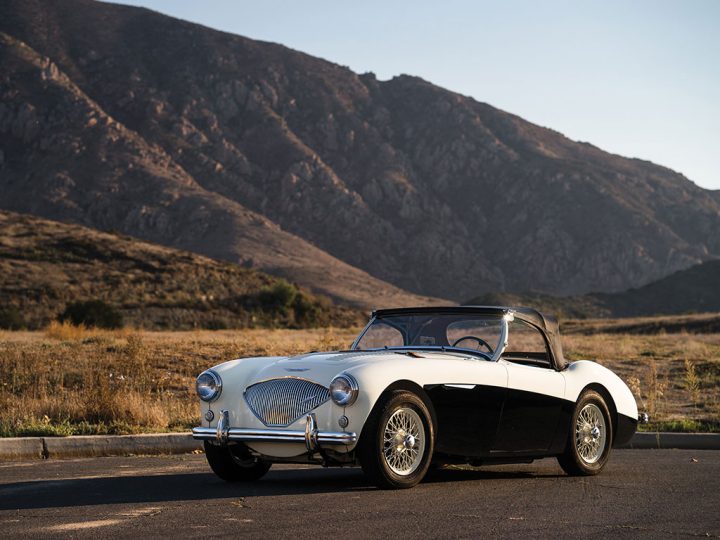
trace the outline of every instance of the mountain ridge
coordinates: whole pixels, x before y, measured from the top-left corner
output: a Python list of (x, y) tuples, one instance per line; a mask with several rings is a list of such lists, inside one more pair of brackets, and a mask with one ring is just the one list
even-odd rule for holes
[[(1, 171), (8, 190), (0, 206), (57, 220), (80, 223), (102, 230), (115, 230), (151, 241), (252, 265), (260, 258), (259, 264), (277, 275), (300, 281), (329, 296), (361, 308), (412, 303), (431, 304), (438, 300), (407, 293), (329, 256), (301, 239), (282, 231), (269, 219), (204, 189), (160, 148), (149, 144), (140, 136), (112, 118), (68, 78), (54, 63), (8, 35), (0, 32), (0, 61), (11, 69), (17, 61), (15, 85), (22, 84), (25, 75), (29, 80), (25, 95), (41, 94), (41, 99), (20, 104), (14, 116), (5, 103), (0, 104), (0, 131), (9, 131), (20, 145), (34, 143), (42, 149), (41, 164), (52, 173), (33, 182), (32, 173), (22, 172), (26, 184), (15, 190), (18, 180), (4, 174), (12, 165), (13, 147), (5, 146)], [(65, 152), (53, 156), (51, 149), (56, 146), (86, 154), (76, 173)], [(286, 252), (301, 259), (301, 269), (305, 274), (290, 271), (282, 256)], [(225, 236), (232, 238), (234, 257), (228, 257), (227, 250), (218, 250)], [(182, 220), (173, 219), (165, 209), (170, 203), (184, 216)], [(324, 285), (322, 278), (339, 274), (343, 277)], [(77, 174), (86, 177), (81, 190), (76, 189)], [(53, 203), (40, 208), (37, 202), (45, 199)], [(37, 120), (38, 114), (48, 116), (41, 125)]]
[[(720, 194), (704, 190), (668, 168), (610, 154), (482, 103), (408, 75), (383, 81), (278, 45), (227, 34), (142, 9), (78, 0), (58, 3), (10, 0), (0, 7), (0, 29), (32, 47), (65, 74), (108, 115), (169, 157), (168, 164), (146, 152), (144, 181), (176, 167), (199, 187), (180, 187), (171, 197), (208, 201), (223, 208), (224, 232), (202, 236), (195, 229), (212, 229), (215, 211), (200, 215), (184, 237), (162, 227), (187, 225), (187, 211), (174, 211), (162, 180), (142, 194), (147, 215), (126, 219), (87, 205), (74, 209), (90, 181), (80, 167), (69, 175), (75, 184), (53, 199), (39, 195), (30, 208), (27, 187), (20, 187), (40, 151), (32, 145), (25, 151), (6, 143), (2, 186), (11, 196), (0, 202), (3, 208), (62, 218), (102, 229), (113, 229), (214, 257), (250, 263), (321, 290), (338, 298), (352, 290), (357, 304), (384, 281), (419, 294), (458, 300), (480, 292), (536, 289), (553, 294), (576, 294), (593, 290), (616, 291), (638, 286), (720, 254)], [(3, 91), (14, 93), (13, 123), (28, 95), (7, 80)], [(124, 178), (121, 161), (112, 172), (132, 189), (141, 181)], [(123, 201), (121, 192), (102, 195), (110, 206)], [(222, 239), (245, 238), (239, 247)], [(126, 204), (133, 211), (141, 201), (137, 197)], [(79, 145), (89, 146), (78, 129)], [(61, 167), (52, 164), (44, 177)], [(325, 266), (338, 268), (327, 277)], [(333, 285), (350, 279), (352, 286)]]
[(552, 313), (564, 318), (624, 318), (720, 312), (720, 259), (703, 262), (640, 287), (616, 293), (590, 293), (585, 295), (561, 297), (529, 292), (516, 294), (500, 293), (492, 293), (473, 298), (464, 303), (472, 305), (524, 305)]

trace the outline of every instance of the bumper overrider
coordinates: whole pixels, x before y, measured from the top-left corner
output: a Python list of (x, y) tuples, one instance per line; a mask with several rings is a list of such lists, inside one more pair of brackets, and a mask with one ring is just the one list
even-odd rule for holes
[(355, 432), (338, 432), (318, 431), (315, 413), (308, 413), (305, 419), (305, 430), (257, 429), (229, 427), (229, 413), (223, 410), (218, 420), (217, 427), (197, 427), (192, 429), (193, 439), (204, 440), (224, 445), (231, 441), (246, 442), (295, 443), (305, 443), (308, 452), (315, 452), (324, 446), (343, 446), (355, 444), (358, 438)]

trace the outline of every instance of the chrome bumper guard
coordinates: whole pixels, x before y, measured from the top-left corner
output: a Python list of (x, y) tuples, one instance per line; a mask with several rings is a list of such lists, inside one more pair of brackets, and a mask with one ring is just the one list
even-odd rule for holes
[(222, 412), (216, 428), (197, 427), (192, 429), (193, 439), (213, 441), (224, 445), (229, 441), (254, 442), (274, 442), (305, 443), (308, 452), (315, 452), (323, 445), (339, 446), (357, 443), (357, 435), (353, 432), (321, 432), (317, 430), (315, 417), (313, 413), (307, 415), (304, 430), (249, 429), (245, 428), (230, 428), (227, 410)]

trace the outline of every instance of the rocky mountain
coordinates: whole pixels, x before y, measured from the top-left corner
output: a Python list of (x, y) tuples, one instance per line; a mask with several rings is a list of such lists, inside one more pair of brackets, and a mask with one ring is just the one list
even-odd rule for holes
[(263, 269), (358, 305), (419, 302), (386, 283), (420, 294), (459, 300), (480, 292), (536, 290), (556, 294), (625, 290), (720, 255), (720, 194), (701, 189), (681, 175), (651, 163), (613, 155), (474, 100), (406, 75), (383, 81), (278, 45), (219, 32), (142, 9), (83, 0), (5, 0), (0, 6), (0, 96), (0, 207), (123, 233)]
[(49, 60), (7, 34), (0, 34), (0, 60), (4, 73), (0, 82), (0, 193), (0, 208), (25, 212), (57, 220), (80, 223), (106, 231), (118, 231), (154, 242), (188, 250), (262, 269), (307, 285), (332, 297), (362, 308), (382, 305), (426, 304), (434, 300), (409, 294), (331, 256), (304, 240), (282, 230), (275, 223), (231, 200), (203, 188), (160, 147), (151, 143), (110, 116)]
[(337, 305), (277, 278), (230, 263), (217, 261), (191, 253), (154, 245), (133, 238), (10, 212), (0, 212), (0, 325), (12, 313), (20, 326), (40, 328), (57, 318), (70, 303), (100, 300), (119, 310), (126, 323), (135, 327), (158, 329), (217, 328), (234, 328), (276, 326), (302, 327), (361, 325), (367, 317), (358, 311)]
[(638, 288), (634, 288), (620, 293), (594, 293), (578, 296), (559, 297), (545, 294), (531, 293), (516, 294), (510, 293), (491, 293), (469, 300), (466, 304), (481, 305), (524, 305), (555, 313), (565, 318), (610, 317), (637, 317), (661, 315), (677, 315), (691, 313), (720, 312), (720, 260), (713, 260), (699, 264)]

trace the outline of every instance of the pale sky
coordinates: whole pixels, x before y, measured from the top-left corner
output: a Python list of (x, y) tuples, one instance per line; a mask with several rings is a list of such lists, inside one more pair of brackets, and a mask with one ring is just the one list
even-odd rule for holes
[(607, 151), (649, 160), (676, 170), (704, 188), (720, 189), (720, 0), (503, 0), (383, 1), (308, 0), (304, 2), (273, 0), (127, 0), (119, 2), (147, 7), (163, 13), (250, 38), (275, 42), (349, 67), (358, 73), (373, 71), (381, 81), (400, 74), (414, 75), (561, 132), (574, 140), (587, 141)]

